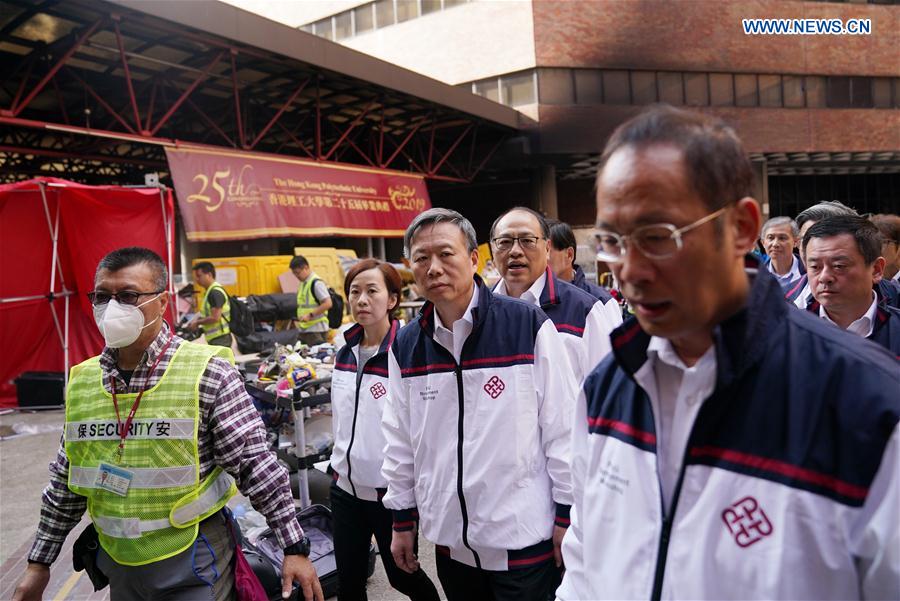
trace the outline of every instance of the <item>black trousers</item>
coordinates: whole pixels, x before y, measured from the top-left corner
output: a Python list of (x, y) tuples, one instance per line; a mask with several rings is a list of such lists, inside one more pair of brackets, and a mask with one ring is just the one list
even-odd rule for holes
[(533, 566), (505, 571), (490, 571), (470, 566), (454, 560), (442, 553), (436, 552), (437, 574), (448, 601), (546, 601), (554, 591), (554, 584), (558, 582), (558, 571), (553, 558)]
[(333, 483), (330, 492), (331, 506), (334, 519), (334, 542), (339, 588), (338, 597), (340, 601), (367, 600), (366, 586), (369, 550), (373, 533), (376, 539), (384, 568), (391, 586), (415, 601), (439, 601), (439, 596), (435, 586), (423, 570), (410, 574), (397, 567), (390, 550), (392, 534), (392, 514), (379, 502), (361, 500), (346, 492)]

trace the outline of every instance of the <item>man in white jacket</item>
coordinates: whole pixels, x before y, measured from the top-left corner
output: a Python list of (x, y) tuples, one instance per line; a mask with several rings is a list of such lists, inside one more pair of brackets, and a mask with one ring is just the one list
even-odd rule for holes
[(407, 229), (403, 248), (410, 259), (416, 282), (428, 301), (419, 316), (399, 332), (389, 358), (389, 392), (382, 421), (386, 442), (383, 472), (389, 487), (382, 503), (394, 512), (394, 534), (391, 550), (399, 567), (412, 571), (417, 565), (414, 550), (415, 527), (420, 524), (423, 536), (437, 546), (437, 571), (448, 600), (499, 599), (545, 601), (552, 589), (571, 502), (569, 471), (569, 444), (576, 385), (564, 346), (552, 322), (538, 307), (492, 293), (475, 273), (478, 259), (474, 228), (461, 214), (445, 209), (432, 209), (419, 215)]

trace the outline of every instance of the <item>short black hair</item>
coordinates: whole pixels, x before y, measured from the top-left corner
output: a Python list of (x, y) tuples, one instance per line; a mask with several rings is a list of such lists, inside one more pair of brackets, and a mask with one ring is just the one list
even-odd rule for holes
[(528, 213), (535, 217), (539, 224), (543, 238), (549, 239), (550, 233), (546, 218), (540, 213), (528, 207), (521, 206), (517, 206), (507, 210), (497, 217), (493, 223), (490, 230), (490, 239), (493, 239), (495, 230), (498, 223), (505, 216), (512, 212), (519, 211)]
[[(568, 223), (555, 219), (550, 218), (546, 220), (549, 228), (549, 237), (552, 247), (557, 250), (563, 250), (571, 247), (577, 253), (577, 240), (571, 227)], [(574, 267), (575, 261), (575, 255), (573, 252), (572, 264)]]
[(165, 264), (159, 255), (150, 249), (139, 247), (123, 247), (110, 252), (101, 259), (95, 272), (95, 282), (101, 270), (116, 272), (133, 265), (146, 264), (150, 266), (154, 273), (154, 279), (157, 290), (165, 291), (168, 283), (168, 274)]
[(835, 215), (818, 221), (810, 227), (804, 236), (803, 241), (804, 252), (811, 238), (827, 238), (843, 234), (849, 234), (854, 237), (858, 249), (867, 265), (872, 264), (881, 254), (882, 237), (877, 227), (866, 218), (856, 215)]
[(870, 219), (879, 230), (883, 237), (883, 242), (900, 245), (900, 216), (892, 214), (878, 214), (870, 216)]
[(307, 259), (301, 255), (297, 255), (292, 258), (290, 262), (289, 267), (291, 270), (304, 268), (309, 266), (309, 263)]
[(208, 261), (202, 261), (195, 264), (192, 269), (194, 271), (199, 271), (206, 274), (210, 274), (214, 279), (216, 276), (216, 272), (215, 267), (213, 263)]
[(752, 197), (754, 177), (751, 163), (736, 132), (721, 119), (700, 113), (679, 109), (663, 104), (654, 105), (617, 127), (609, 139), (601, 156), (597, 177), (602, 175), (603, 168), (613, 154), (621, 149), (629, 147), (640, 150), (656, 145), (671, 145), (681, 150), (688, 182), (710, 211), (715, 211), (747, 197)]

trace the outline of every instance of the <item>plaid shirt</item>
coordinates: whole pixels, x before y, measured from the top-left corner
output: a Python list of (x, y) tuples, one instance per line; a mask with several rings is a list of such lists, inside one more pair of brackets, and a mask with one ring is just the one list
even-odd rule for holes
[[(200, 411), (199, 438), (200, 478), (205, 478), (217, 464), (235, 478), (238, 488), (265, 517), (282, 547), (298, 543), (302, 536), (302, 531), (296, 519), (288, 474), (268, 448), (264, 426), (246, 391), (239, 372), (225, 360), (214, 357), (209, 363), (199, 383)], [(56, 461), (50, 464), (50, 482), (43, 492), (41, 514), (35, 540), (28, 560), (48, 564), (55, 561), (69, 532), (78, 524), (87, 506), (86, 498), (70, 491), (67, 484), (69, 465), (62, 438)], [(100, 356), (105, 388), (109, 391), (137, 393), (156, 384), (163, 375), (179, 344), (191, 344), (175, 336), (153, 373), (148, 372), (172, 334), (165, 322), (159, 334), (141, 358), (127, 385), (116, 364), (117, 350), (106, 347)]]

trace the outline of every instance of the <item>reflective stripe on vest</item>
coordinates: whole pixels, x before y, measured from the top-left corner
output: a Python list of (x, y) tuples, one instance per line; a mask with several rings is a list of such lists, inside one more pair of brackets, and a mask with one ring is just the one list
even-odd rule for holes
[(211, 340), (225, 335), (230, 333), (230, 303), (228, 295), (224, 288), (218, 282), (213, 282), (205, 293), (201, 305), (201, 314), (205, 317), (211, 316), (211, 308), (208, 301), (209, 294), (213, 290), (219, 290), (224, 297), (224, 303), (219, 321), (213, 324), (201, 324), (201, 328), (207, 340)]
[(169, 518), (172, 525), (182, 528), (197, 522), (204, 516), (215, 512), (222, 508), (230, 497), (237, 492), (235, 483), (233, 478), (223, 470), (217, 466), (198, 490), (180, 499), (173, 508)]
[[(303, 315), (317, 308), (320, 303), (316, 298), (314, 292), (313, 284), (318, 281), (324, 281), (312, 272), (305, 282), (301, 282), (297, 295), (297, 313), (298, 319)], [(321, 316), (309, 321), (299, 321), (298, 326), (302, 329), (306, 329), (320, 323), (328, 323), (328, 318), (326, 313)]]
[[(201, 483), (198, 441), (200, 380), (211, 358), (218, 356), (234, 362), (229, 348), (181, 342), (160, 380), (145, 392), (125, 445), (122, 466), (135, 474), (125, 497), (95, 487), (99, 463), (113, 461), (120, 437), (107, 435), (118, 427), (110, 393), (103, 388), (101, 368), (97, 357), (73, 367), (67, 391), (66, 406), (65, 450), (70, 464), (68, 485), (72, 491), (87, 498), (88, 510), (97, 529), (101, 546), (116, 562), (126, 565), (142, 565), (171, 557), (190, 547), (197, 535), (197, 522), (219, 510), (236, 490), (234, 486), (224, 487), (220, 484), (222, 469), (213, 469)], [(189, 505), (192, 513), (185, 527), (176, 527), (169, 518), (173, 508)], [(120, 408), (128, 412), (137, 394), (118, 394)], [(206, 490), (214, 490), (221, 495), (215, 500), (206, 495), (202, 502), (194, 503)], [(190, 436), (182, 436), (189, 424)], [(166, 436), (167, 431), (180, 436)], [(96, 426), (92, 437), (91, 425)]]

